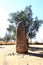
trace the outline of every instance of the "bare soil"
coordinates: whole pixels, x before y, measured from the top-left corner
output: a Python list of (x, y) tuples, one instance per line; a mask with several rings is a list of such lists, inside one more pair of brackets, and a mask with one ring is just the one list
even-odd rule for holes
[(26, 53), (21, 54), (17, 53), (16, 52), (16, 45), (0, 45), (0, 65), (43, 65), (43, 45), (30, 45), (28, 48), (28, 52)]

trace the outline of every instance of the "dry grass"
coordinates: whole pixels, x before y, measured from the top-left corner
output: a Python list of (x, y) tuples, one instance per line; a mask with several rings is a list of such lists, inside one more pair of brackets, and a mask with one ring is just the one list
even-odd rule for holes
[[(0, 45), (16, 45), (16, 42), (15, 41), (11, 41), (11, 40), (7, 42), (1, 41), (0, 40)], [(28, 42), (28, 45), (43, 45), (43, 43), (33, 42)]]
[(43, 43), (35, 42), (28, 42), (28, 45), (43, 45)]
[(5, 41), (0, 41), (0, 45), (15, 45), (17, 43), (13, 41), (3, 42)]
[(5, 45), (6, 43), (7, 42), (1, 41), (0, 40), (0, 45)]
[(7, 45), (15, 45), (17, 43), (13, 41), (9, 41), (8, 40)]
[(37, 43), (33, 42), (35, 43), (31, 42), (28, 42), (28, 45), (35, 45)]

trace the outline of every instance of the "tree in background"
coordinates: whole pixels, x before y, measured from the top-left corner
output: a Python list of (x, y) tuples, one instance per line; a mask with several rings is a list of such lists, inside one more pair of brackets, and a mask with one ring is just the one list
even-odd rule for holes
[(10, 24), (8, 28), (7, 29), (10, 33), (13, 32), (14, 37), (16, 33), (16, 27), (19, 22), (22, 21), (24, 22), (26, 35), (27, 39), (31, 38), (29, 39), (31, 39), (35, 37), (36, 36), (36, 32), (37, 32), (40, 26), (43, 21), (42, 20), (38, 20), (38, 17), (35, 18), (35, 19), (31, 16), (33, 15), (32, 11), (31, 6), (32, 5), (28, 6), (22, 11), (18, 11), (14, 13), (11, 13), (9, 16), (11, 17), (7, 20), (9, 20)]
[[(7, 28), (7, 31), (4, 38), (4, 41), (15, 40), (15, 32), (16, 28), (12, 25), (9, 25), (9, 28)], [(14, 31), (14, 35), (13, 33)], [(14, 30), (13, 31), (13, 29), (14, 29)]]

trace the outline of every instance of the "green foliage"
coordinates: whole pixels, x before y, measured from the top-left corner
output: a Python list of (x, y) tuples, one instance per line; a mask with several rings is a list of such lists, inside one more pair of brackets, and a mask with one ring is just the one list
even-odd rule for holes
[[(38, 20), (37, 16), (35, 19), (35, 21), (32, 16), (33, 15), (31, 7), (31, 6), (32, 5), (28, 6), (24, 9), (24, 11), (17, 12), (13, 13), (10, 14), (10, 18), (8, 19), (11, 24), (15, 23), (16, 26), (20, 21), (23, 21), (25, 26), (25, 30), (27, 38), (32, 38), (36, 36), (36, 32), (37, 32), (40, 26), (43, 21), (42, 20)], [(12, 30), (14, 34), (16, 34), (14, 32), (16, 32), (15, 28), (15, 26), (13, 25), (11, 26), (8, 27), (10, 28), (6, 29), (11, 32)], [(14, 30), (15, 30), (15, 31), (14, 31)]]

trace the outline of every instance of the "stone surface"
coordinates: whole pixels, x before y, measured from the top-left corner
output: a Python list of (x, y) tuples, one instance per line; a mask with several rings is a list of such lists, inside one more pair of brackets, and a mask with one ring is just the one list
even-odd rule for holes
[(19, 53), (27, 52), (27, 43), (25, 31), (24, 23), (22, 22), (20, 22), (17, 27), (17, 33), (16, 46), (16, 52)]

